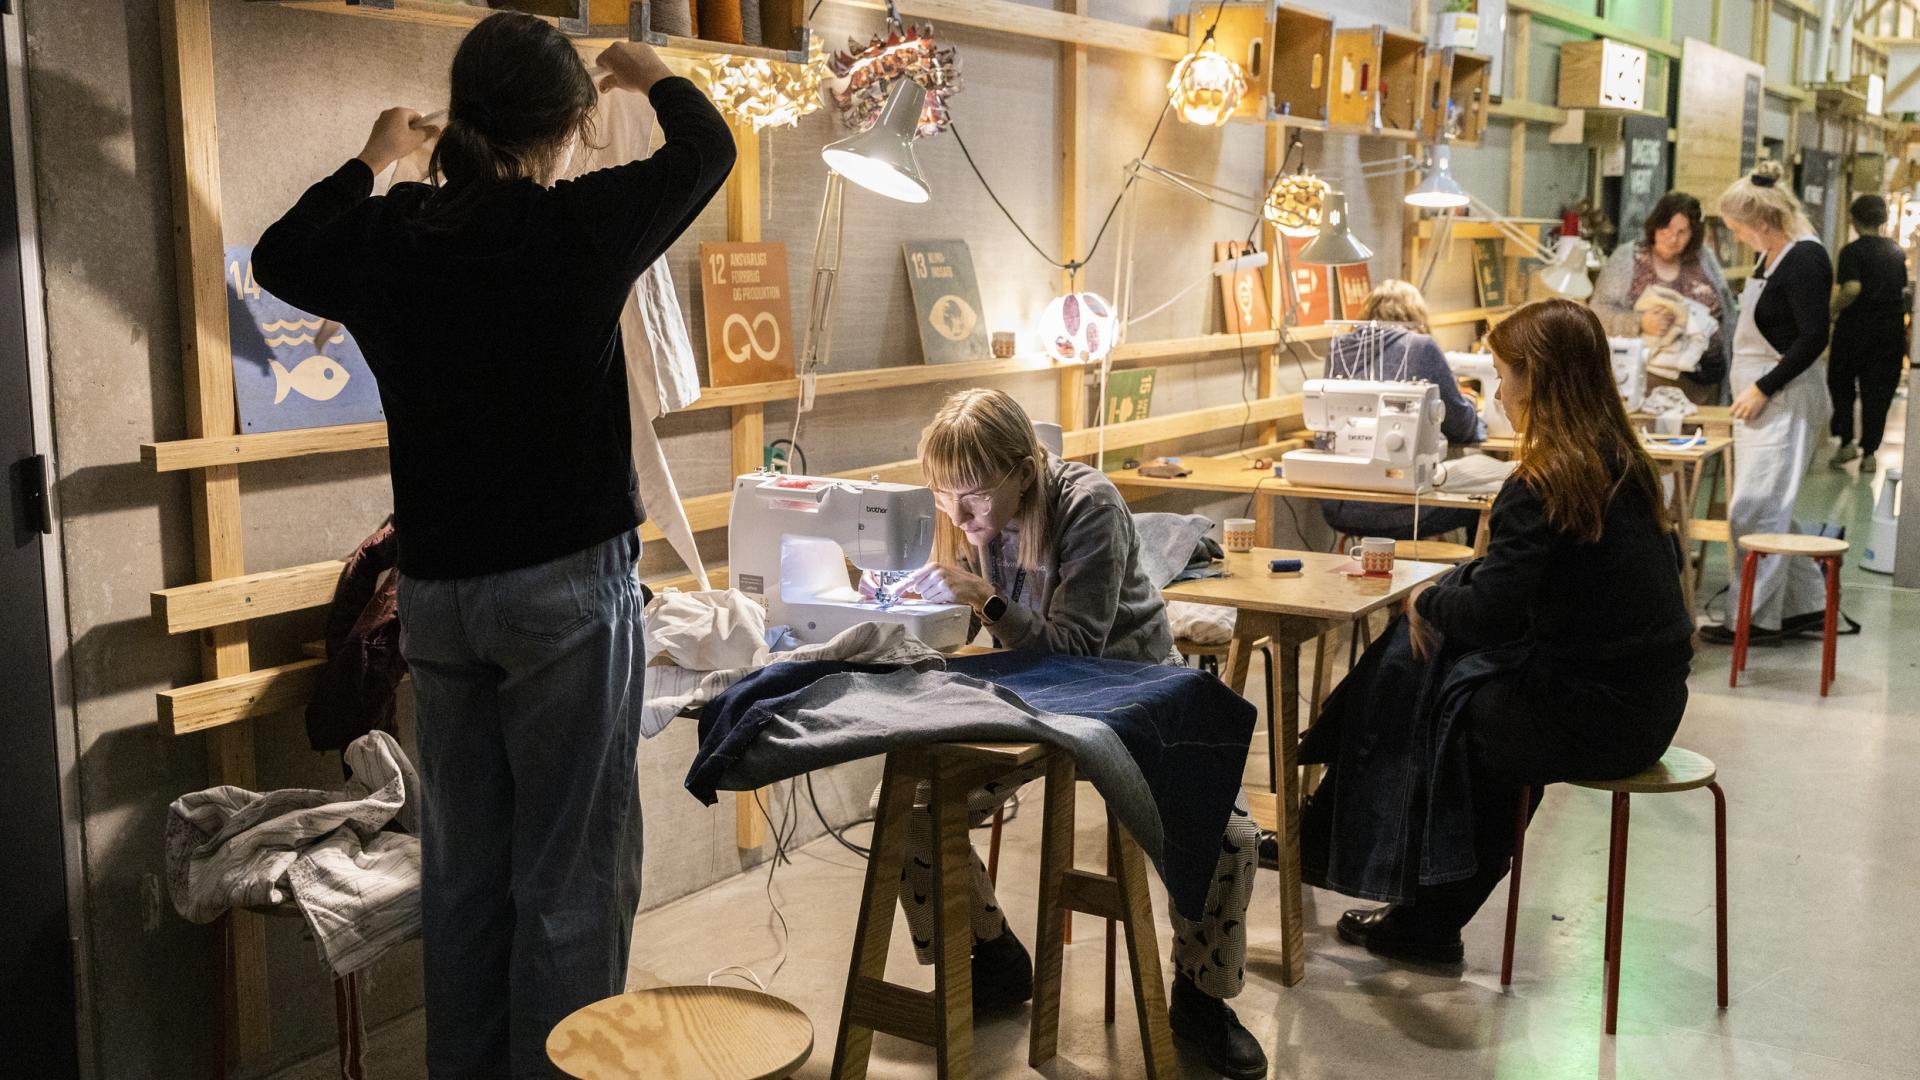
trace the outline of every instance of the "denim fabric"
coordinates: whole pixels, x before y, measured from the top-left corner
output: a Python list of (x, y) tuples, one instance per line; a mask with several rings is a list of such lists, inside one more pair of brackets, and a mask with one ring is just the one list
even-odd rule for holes
[(576, 1008), (623, 991), (632, 924), (640, 894), (642, 838), (636, 766), (645, 662), (635, 534), (629, 532), (541, 565), (455, 580), (402, 577), (399, 600), (403, 652), (414, 679), (424, 797), (422, 901), (429, 1074), (439, 1078), (554, 1077), (543, 1048), (550, 1028)]

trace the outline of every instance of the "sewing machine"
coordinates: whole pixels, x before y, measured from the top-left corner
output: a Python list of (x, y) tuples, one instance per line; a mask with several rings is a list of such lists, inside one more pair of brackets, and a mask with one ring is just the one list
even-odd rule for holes
[(1627, 410), (1630, 414), (1639, 410), (1643, 404), (1647, 390), (1647, 350), (1642, 337), (1609, 337), (1610, 358), (1614, 381)]
[(951, 649), (966, 644), (972, 611), (967, 606), (888, 598), (867, 599), (849, 581), (846, 564), (884, 576), (903, 575), (926, 564), (931, 551), (936, 521), (933, 493), (923, 486), (758, 472), (737, 477), (730, 514), (728, 538), (731, 585), (767, 608), (769, 626), (787, 624), (802, 643), (818, 643), (862, 622), (905, 623), (919, 640), (936, 649)]
[(1516, 433), (1513, 424), (1496, 396), (1500, 380), (1491, 353), (1445, 352), (1445, 359), (1457, 380), (1473, 384), (1472, 393), (1478, 400), (1478, 413), (1487, 430), (1487, 436), (1496, 438), (1511, 437)]
[(1305, 425), (1330, 440), (1329, 448), (1292, 450), (1281, 456), (1285, 478), (1293, 483), (1419, 494), (1434, 488), (1434, 468), (1444, 457), (1447, 445), (1441, 427), (1445, 409), (1436, 386), (1430, 383), (1316, 379), (1305, 382), (1302, 395)]

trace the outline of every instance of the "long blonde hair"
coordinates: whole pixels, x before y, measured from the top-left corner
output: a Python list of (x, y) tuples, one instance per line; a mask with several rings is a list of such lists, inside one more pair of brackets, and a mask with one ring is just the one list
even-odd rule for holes
[(1429, 333), (1430, 314), (1420, 290), (1409, 282), (1398, 279), (1387, 279), (1374, 287), (1365, 300), (1363, 308), (1364, 319), (1407, 324), (1420, 333)]
[(1771, 160), (1758, 161), (1751, 174), (1737, 180), (1722, 194), (1719, 204), (1720, 217), (1745, 225), (1778, 232), (1790, 238), (1806, 235), (1815, 231), (1799, 200), (1784, 183), (1785, 171), (1781, 163)]
[[(1023, 568), (1036, 571), (1043, 565), (1051, 542), (1045, 486), (1049, 459), (1027, 414), (1011, 396), (1000, 390), (976, 388), (957, 392), (947, 399), (921, 436), (918, 453), (925, 482), (945, 492), (962, 492), (998, 485), (1030, 461), (1034, 479), (1021, 491), (1021, 507), (1011, 523), (1019, 529), (1018, 564)], [(942, 513), (936, 523), (934, 558), (951, 565), (971, 550), (962, 532)]]

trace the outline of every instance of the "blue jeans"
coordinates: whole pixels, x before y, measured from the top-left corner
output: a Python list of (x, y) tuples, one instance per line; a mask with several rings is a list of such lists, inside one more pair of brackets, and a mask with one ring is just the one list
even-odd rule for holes
[(640, 894), (642, 835), (636, 764), (645, 662), (640, 592), (634, 570), (640, 541), (628, 533), (550, 562), (497, 574), (446, 580), (403, 578), (398, 591), (403, 650), (415, 687), (423, 795), (422, 900), (429, 1075), (436, 1079), (557, 1077), (545, 1056), (545, 1040), (555, 1023), (582, 1005), (623, 992), (632, 924)]

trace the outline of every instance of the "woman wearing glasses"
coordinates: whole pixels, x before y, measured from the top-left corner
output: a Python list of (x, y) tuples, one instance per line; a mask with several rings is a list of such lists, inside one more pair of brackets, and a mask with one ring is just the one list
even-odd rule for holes
[[(942, 515), (931, 562), (899, 584), (898, 590), (935, 602), (966, 604), (1002, 648), (1152, 663), (1179, 662), (1161, 595), (1144, 570), (1132, 512), (1101, 470), (1050, 455), (1037, 441), (1032, 422), (1014, 398), (999, 390), (972, 389), (951, 396), (922, 435), (918, 457)], [(1229, 821), (1203, 922), (1190, 922), (1173, 913), (1175, 982), (1169, 1018), (1174, 1034), (1193, 1046), (1222, 1075), (1253, 1080), (1267, 1075), (1265, 1052), (1224, 1002), (1244, 986), (1245, 916), (1253, 884), (1258, 833), (1242, 797)], [(1032, 960), (1008, 927), (977, 854), (971, 919), (975, 942), (972, 970), (976, 1006), (1009, 1005), (1031, 997)], [(900, 894), (921, 964), (932, 963), (931, 826), (923, 790), (909, 824), (907, 878)], [(980, 819), (1040, 772), (1021, 769), (973, 793), (971, 808)]]

